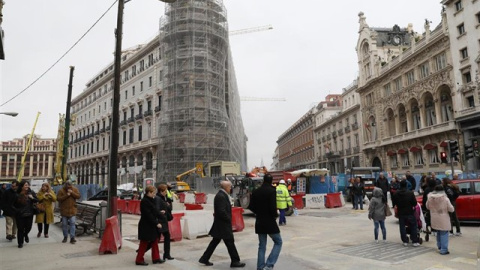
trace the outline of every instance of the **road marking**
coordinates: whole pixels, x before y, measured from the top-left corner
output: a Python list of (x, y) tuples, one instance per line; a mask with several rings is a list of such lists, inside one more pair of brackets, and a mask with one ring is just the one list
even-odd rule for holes
[(422, 247), (414, 247), (412, 246), (404, 247), (399, 243), (367, 243), (340, 249), (333, 252), (336, 252), (342, 254), (370, 259), (382, 261), (397, 262), (405, 260), (428, 252), (432, 252), (434, 250), (432, 248)]
[(477, 265), (477, 261), (476, 259), (472, 259), (461, 257), (457, 257), (449, 261), (456, 262), (464, 263), (466, 264)]

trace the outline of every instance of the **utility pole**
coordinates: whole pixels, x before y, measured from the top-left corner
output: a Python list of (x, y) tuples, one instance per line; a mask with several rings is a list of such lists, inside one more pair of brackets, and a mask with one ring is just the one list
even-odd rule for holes
[(71, 119), (70, 114), (71, 101), (72, 91), (72, 87), (73, 75), (75, 67), (74, 66), (70, 66), (70, 70), (69, 81), (67, 99), (66, 108), (65, 129), (64, 135), (63, 150), (62, 162), (61, 169), (61, 176), (63, 181), (69, 180), (68, 179), (66, 169), (68, 151), (69, 143), (69, 132)]

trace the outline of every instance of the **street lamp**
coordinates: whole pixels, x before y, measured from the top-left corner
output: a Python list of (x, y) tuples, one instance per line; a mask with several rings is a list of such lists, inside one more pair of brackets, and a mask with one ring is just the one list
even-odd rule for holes
[[(119, 120), (120, 88), (121, 61), (123, 22), (123, 12), (125, 3), (132, 0), (118, 0), (117, 27), (115, 33), (116, 41), (114, 63), (113, 99), (112, 110), (111, 136), (109, 158), (108, 175), (110, 179), (108, 186), (108, 202), (107, 207), (108, 217), (111, 217), (117, 214), (117, 177), (119, 133), (118, 134)], [(173, 3), (177, 0), (158, 0), (165, 3)]]
[(14, 117), (15, 117), (19, 114), (16, 112), (0, 112), (0, 114), (6, 115)]

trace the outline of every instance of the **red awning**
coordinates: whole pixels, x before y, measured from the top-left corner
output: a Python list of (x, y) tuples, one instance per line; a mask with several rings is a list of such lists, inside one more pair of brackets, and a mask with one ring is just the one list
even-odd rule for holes
[(391, 150), (387, 152), (387, 156), (392, 156), (396, 155), (396, 151), (393, 151)]
[(398, 154), (404, 154), (408, 152), (408, 150), (406, 149), (399, 149), (398, 152)]
[(410, 150), (409, 148), (410, 152), (418, 152), (422, 150), (422, 149), (423, 148), (419, 147), (413, 146), (415, 147), (411, 147)]
[(447, 147), (448, 146), (448, 142), (446, 141), (442, 141), (440, 144), (441, 147)]
[(437, 147), (437, 145), (435, 144), (426, 144), (423, 149), (425, 150), (429, 150), (436, 149)]

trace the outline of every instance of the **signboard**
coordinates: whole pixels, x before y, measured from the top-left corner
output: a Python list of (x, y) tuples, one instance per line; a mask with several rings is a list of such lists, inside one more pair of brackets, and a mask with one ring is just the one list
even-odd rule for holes
[(145, 178), (143, 181), (143, 188), (148, 187), (146, 186), (150, 185), (154, 186), (155, 182), (153, 178)]
[(298, 194), (302, 194), (306, 193), (306, 178), (304, 177), (299, 177), (296, 182), (297, 186), (297, 192)]

